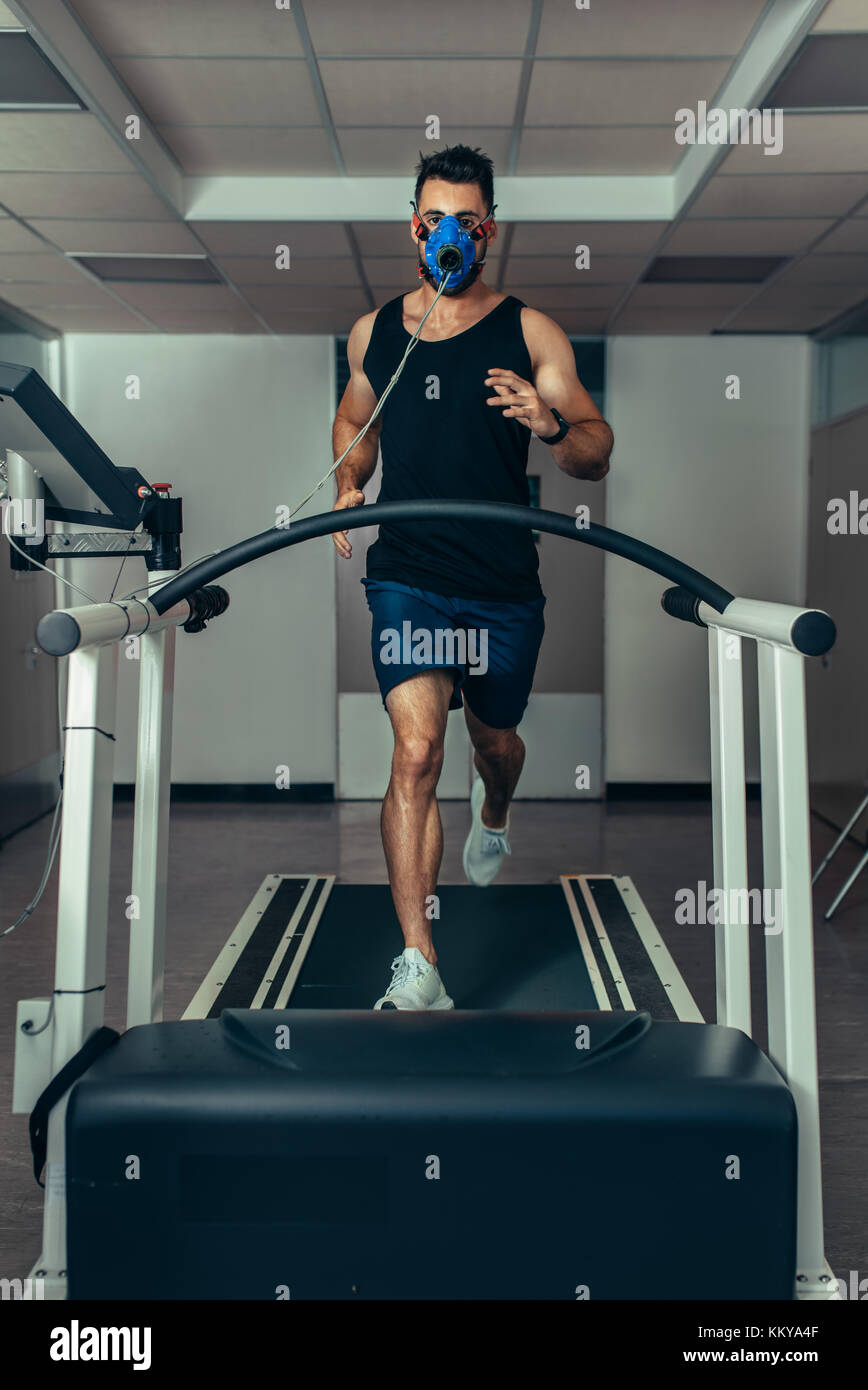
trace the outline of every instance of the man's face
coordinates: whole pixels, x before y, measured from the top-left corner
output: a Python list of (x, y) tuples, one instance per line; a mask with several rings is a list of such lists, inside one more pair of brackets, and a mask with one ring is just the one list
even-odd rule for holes
[[(454, 184), (439, 179), (431, 178), (426, 180), (420, 192), (417, 204), (421, 220), (430, 233), (447, 214), (455, 217), (461, 227), (470, 234), (487, 216), (490, 210), (484, 203), (481, 189), (478, 184)], [(492, 219), (487, 237), (483, 237), (474, 242), (476, 262), (485, 257), (488, 246), (496, 239), (497, 233), (496, 225)], [(423, 245), (411, 227), (411, 239), (416, 246), (419, 263), (425, 270), (425, 278), (432, 287), (437, 288), (424, 259)], [(451, 289), (444, 289), (444, 297), (459, 295), (469, 285), (467, 279), (463, 284)]]

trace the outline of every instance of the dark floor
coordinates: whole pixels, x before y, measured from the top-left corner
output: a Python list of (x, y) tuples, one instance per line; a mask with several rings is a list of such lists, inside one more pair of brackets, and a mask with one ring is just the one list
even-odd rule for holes
[[(321, 805), (211, 805), (183, 803), (173, 807), (169, 881), (165, 1018), (178, 1019), (266, 873), (335, 872), (344, 882), (386, 882), (376, 802)], [(512, 856), (504, 862), (500, 883), (554, 882), (564, 872), (629, 873), (670, 947), (706, 1019), (714, 1019), (713, 928), (676, 926), (673, 919), (676, 889), (712, 880), (710, 810), (706, 802), (523, 802), (512, 807)], [(868, 959), (868, 871), (829, 926), (821, 913), (859, 857), (856, 845), (847, 843), (815, 891), (817, 989), (827, 1257), (838, 1278), (868, 1277), (868, 1042), (865, 1000)], [(15, 1009), (18, 998), (46, 997), (52, 987), (57, 865), (41, 903), (27, 923), (0, 943), (0, 1023), (5, 1064), (0, 1081), (0, 1277), (24, 1276), (39, 1253), (42, 1193), (32, 1177), (26, 1116), (10, 1116)], [(124, 1025), (127, 944), (124, 900), (130, 889), (132, 807), (119, 805), (114, 820), (106, 1023), (120, 1030)], [(0, 931), (15, 919), (31, 899), (41, 876), (51, 817), (47, 817), (9, 840), (0, 851)], [(447, 802), (441, 807), (446, 840), (442, 882), (462, 883), (461, 854), (468, 818), (467, 803)], [(754, 936), (754, 1035), (764, 1043), (762, 934)], [(750, 803), (751, 881), (760, 884), (759, 803)], [(836, 832), (815, 817), (812, 823), (815, 863), (828, 851)]]

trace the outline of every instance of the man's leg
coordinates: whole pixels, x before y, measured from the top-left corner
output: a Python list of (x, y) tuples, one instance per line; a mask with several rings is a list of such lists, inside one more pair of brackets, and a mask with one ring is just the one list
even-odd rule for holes
[(502, 829), (506, 828), (509, 805), (523, 767), (525, 756), (525, 746), (516, 729), (494, 729), (486, 725), (471, 712), (465, 696), (464, 706), (465, 718), (474, 750), (474, 764), (484, 784), (486, 794), (482, 809), (482, 823), (490, 829)]
[(381, 830), (393, 901), (407, 948), (415, 947), (436, 967), (437, 959), (432, 940), (430, 919), (426, 915), (426, 899), (435, 893), (443, 847), (443, 832), (435, 793), (442, 766), (447, 715), (455, 677), (452, 668), (421, 672), (389, 690), (385, 703), (392, 723), (395, 741), (390, 782), (381, 809)]

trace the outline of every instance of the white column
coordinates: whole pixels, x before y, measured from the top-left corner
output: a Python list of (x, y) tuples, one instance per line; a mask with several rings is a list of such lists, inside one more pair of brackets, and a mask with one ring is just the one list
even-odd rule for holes
[[(51, 1069), (53, 1077), (78, 1052), (89, 1035), (103, 1024), (111, 835), (117, 671), (117, 645), (74, 652), (69, 657), (63, 785), (62, 830), (58, 887), (57, 941), (53, 1009)], [(32, 1272), (42, 1271), (46, 1297), (66, 1297), (66, 1234), (65, 1112), (67, 1100), (64, 1096), (53, 1109), (48, 1122), (42, 1255)]]
[(130, 915), (130, 936), (126, 1026), (162, 1021), (163, 1001), (173, 707), (176, 630), (174, 626), (133, 639), (138, 647), (121, 644), (139, 664), (139, 713)]
[(709, 628), (709, 667), (714, 884), (724, 895), (724, 921), (715, 925), (716, 1022), (751, 1033), (749, 914), (744, 921), (730, 921), (732, 904), (746, 903), (747, 869), (742, 659), (741, 636), (718, 628)]
[(824, 1257), (814, 974), (807, 751), (805, 713), (804, 658), (797, 653), (760, 640), (758, 652), (764, 871), (765, 890), (780, 890), (778, 930), (766, 930), (769, 1054), (787, 1082), (797, 1104), (799, 1137), (797, 1269), (800, 1285), (821, 1287), (829, 1272)]

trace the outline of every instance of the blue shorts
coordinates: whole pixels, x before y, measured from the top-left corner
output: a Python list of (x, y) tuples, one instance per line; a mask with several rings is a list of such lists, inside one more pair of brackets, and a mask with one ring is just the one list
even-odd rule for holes
[(456, 675), (449, 709), (459, 709), (465, 701), (473, 714), (489, 728), (512, 729), (520, 723), (528, 702), (544, 630), (545, 597), (518, 603), (492, 602), (451, 597), (411, 587), (396, 581), (362, 579), (372, 617), (372, 656), (383, 703), (392, 688), (427, 669), (453, 669)]

